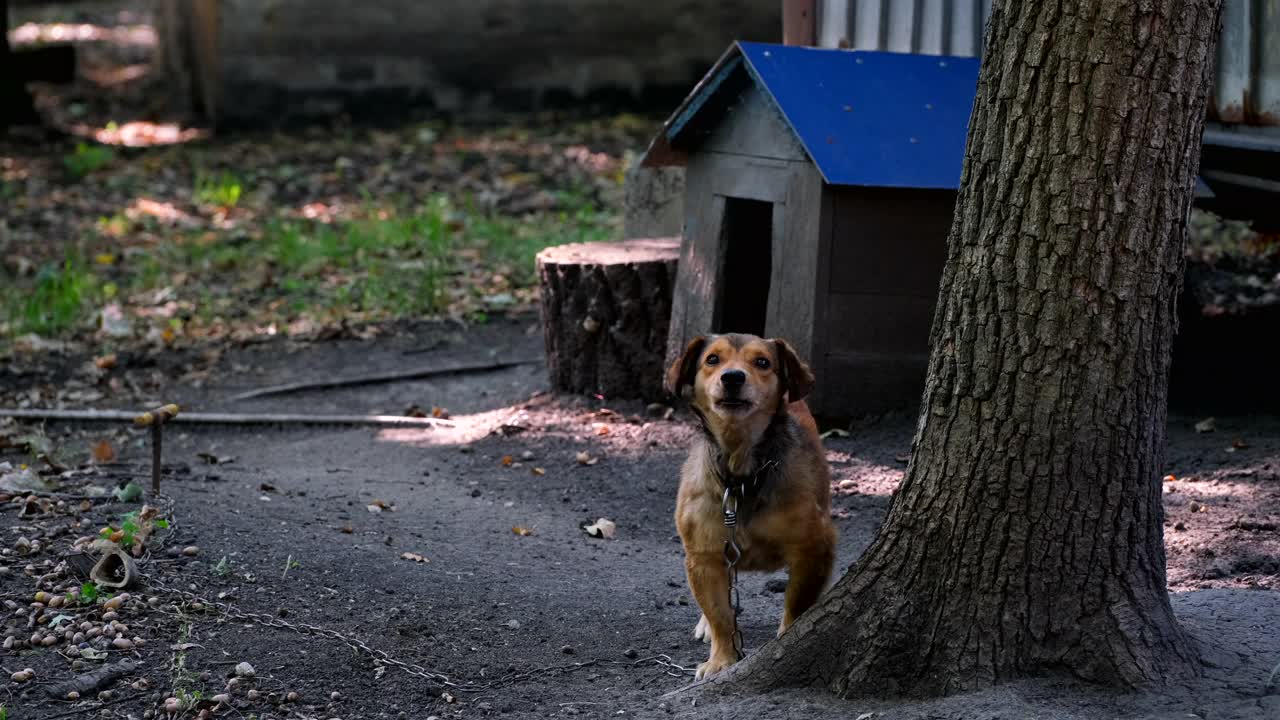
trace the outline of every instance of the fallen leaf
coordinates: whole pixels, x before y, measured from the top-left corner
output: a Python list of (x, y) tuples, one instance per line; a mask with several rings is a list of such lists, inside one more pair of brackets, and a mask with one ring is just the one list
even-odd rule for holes
[(608, 539), (614, 539), (616, 532), (616, 523), (606, 518), (599, 518), (595, 523), (584, 525), (581, 528), (588, 536), (597, 538)]
[(428, 559), (420, 554), (411, 552), (404, 552), (399, 556), (403, 559), (418, 563), (426, 563), (430, 562)]
[(519, 536), (529, 536), (533, 534), (533, 530), (531, 529), (520, 526), (513, 526), (511, 531), (515, 534)]
[(504, 455), (501, 460), (501, 464), (504, 466), (510, 466), (513, 464), (514, 460), (513, 456), (509, 455)]
[(340, 532), (344, 534), (351, 534), (355, 531), (353, 527), (349, 522), (339, 529)]
[(604, 436), (610, 434), (611, 430), (609, 425), (604, 423), (593, 423), (594, 434), (598, 436)]
[(367, 510), (371, 513), (380, 513), (384, 511), (390, 512), (395, 510), (394, 504), (393, 506), (380, 499), (375, 499), (367, 506)]
[(94, 365), (101, 370), (109, 370), (115, 368), (118, 362), (118, 357), (114, 352), (94, 359)]
[(821, 439), (826, 439), (830, 437), (848, 437), (850, 432), (839, 428), (832, 428), (820, 434)]
[(586, 466), (594, 465), (598, 462), (598, 458), (594, 458), (586, 451), (576, 453), (576, 461), (580, 464)]
[(108, 440), (103, 439), (94, 444), (91, 448), (91, 453), (95, 461), (102, 463), (107, 463), (113, 461), (116, 456), (115, 451), (111, 444)]
[(439, 419), (448, 419), (450, 416), (448, 409), (434, 405), (431, 412), (431, 417)]
[(1216, 429), (1216, 425), (1215, 418), (1209, 417), (1195, 424), (1194, 429), (1199, 433), (1205, 433), (1214, 432)]
[(1169, 474), (1163, 477), (1163, 482), (1174, 482), (1178, 479), (1174, 474)]

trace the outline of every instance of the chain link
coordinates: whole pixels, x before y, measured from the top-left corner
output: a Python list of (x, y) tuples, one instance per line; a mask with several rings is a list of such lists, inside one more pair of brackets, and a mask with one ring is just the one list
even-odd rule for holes
[[(372, 657), (376, 663), (395, 668), (415, 677), (429, 681), (441, 689), (472, 693), (487, 691), (542, 677), (570, 673), (590, 666), (603, 665), (627, 666), (656, 665), (663, 668), (665, 674), (677, 677), (684, 675), (692, 676), (695, 671), (677, 664), (667, 655), (661, 654), (626, 662), (591, 660), (510, 673), (487, 683), (458, 682), (444, 674), (430, 670), (418, 664), (396, 659), (383, 650), (370, 646), (358, 638), (330, 629), (308, 624), (290, 622), (270, 614), (248, 612), (228, 603), (209, 599), (187, 590), (171, 586), (148, 573), (139, 573), (147, 587), (160, 593), (181, 598), (214, 610), (224, 617), (311, 636), (316, 636), (338, 641), (355, 651)], [(158, 509), (173, 521), (172, 500), (162, 495), (152, 499)], [(177, 615), (160, 607), (161, 612)], [(150, 556), (149, 550), (144, 556), (144, 560)]]
[(742, 554), (736, 540), (739, 501), (733, 497), (731, 489), (726, 487), (722, 503), (723, 507), (724, 521), (730, 535), (725, 544), (724, 553), (728, 578), (728, 595), (733, 621), (733, 631), (731, 637), (736, 659), (742, 660), (745, 656), (743, 636), (738, 623), (738, 616), (741, 610), (737, 578), (738, 573), (736, 566)]

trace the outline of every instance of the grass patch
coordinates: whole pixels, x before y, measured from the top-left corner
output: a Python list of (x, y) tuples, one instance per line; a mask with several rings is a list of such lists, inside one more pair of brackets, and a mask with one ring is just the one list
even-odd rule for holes
[[(249, 320), (256, 326), (305, 319), (326, 323), (341, 319), (378, 321), (459, 312), (478, 319), (486, 310), (510, 305), (514, 297), (487, 300), (535, 285), (534, 255), (545, 247), (564, 243), (606, 240), (615, 236), (618, 218), (582, 198), (568, 194), (559, 198), (561, 210), (518, 217), (483, 211), (438, 195), (420, 204), (379, 207), (370, 200), (349, 219), (327, 223), (311, 219), (277, 218), (238, 229), (186, 231), (148, 250), (90, 264), (79, 258), (41, 269), (32, 282), (8, 282), (0, 292), (0, 318), (8, 317), (10, 330), (55, 337), (88, 321), (99, 302), (115, 297), (127, 307), (168, 288), (182, 307), (169, 321), (178, 330)], [(128, 219), (120, 215), (100, 220), (96, 234), (112, 245), (131, 229)], [(232, 201), (231, 182), (219, 180), (208, 192), (217, 202)]]
[(74, 178), (80, 179), (110, 164), (115, 159), (115, 152), (108, 147), (80, 142), (72, 152), (63, 157), (63, 165)]
[(47, 264), (39, 269), (31, 286), (24, 288), (11, 281), (5, 283), (4, 289), (0, 291), (0, 314), (7, 318), (8, 324), (17, 334), (32, 333), (49, 336), (65, 332), (86, 319), (90, 303), (97, 298), (101, 287), (98, 279), (87, 267), (79, 256), (66, 259), (61, 265)]
[(200, 204), (230, 209), (235, 207), (241, 198), (243, 187), (239, 178), (231, 173), (225, 171), (219, 175), (210, 175), (202, 172), (197, 173), (193, 190), (193, 199)]

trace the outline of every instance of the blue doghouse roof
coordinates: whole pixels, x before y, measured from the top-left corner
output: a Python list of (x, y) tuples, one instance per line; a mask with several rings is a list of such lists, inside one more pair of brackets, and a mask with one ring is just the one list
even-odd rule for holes
[(771, 99), (828, 184), (837, 185), (954, 189), (958, 187), (968, 122), (975, 93), (979, 63), (977, 59), (801, 47), (739, 41), (732, 45), (667, 122), (644, 159), (646, 164), (662, 164), (669, 151), (692, 151), (710, 129), (728, 112), (748, 83), (753, 83)]

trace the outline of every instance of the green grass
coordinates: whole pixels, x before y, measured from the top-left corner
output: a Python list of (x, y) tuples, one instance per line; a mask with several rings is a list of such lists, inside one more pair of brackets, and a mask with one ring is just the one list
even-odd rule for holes
[(6, 317), (8, 323), (16, 334), (34, 333), (45, 336), (57, 335), (88, 319), (90, 302), (98, 297), (100, 286), (98, 279), (78, 256), (65, 260), (61, 265), (49, 264), (38, 270), (32, 287), (24, 288), (8, 281), (0, 292), (0, 316)]
[(64, 166), (73, 177), (80, 179), (108, 165), (115, 157), (115, 153), (111, 148), (98, 145), (92, 145), (82, 142), (76, 145), (74, 151), (64, 156), (63, 161)]
[[(181, 318), (209, 325), (216, 319), (244, 318), (268, 307), (279, 317), (329, 320), (357, 313), (364, 319), (380, 320), (438, 315), (460, 296), (473, 298), (474, 308), (462, 310), (479, 320), (485, 295), (498, 292), (487, 279), (503, 274), (510, 288), (530, 287), (537, 282), (533, 256), (544, 247), (565, 243), (606, 240), (616, 236), (616, 217), (577, 195), (561, 196), (562, 211), (517, 217), (483, 211), (438, 195), (418, 204), (378, 206), (369, 198), (353, 219), (328, 223), (308, 219), (274, 218), (256, 226), (223, 231), (177, 234), (156, 248), (91, 267), (79, 258), (40, 270), (32, 288), (8, 281), (0, 291), (0, 319), (8, 317), (10, 330), (53, 337), (86, 322), (101, 301), (114, 296), (124, 303), (170, 285), (179, 274), (187, 278), (175, 291), (180, 300), (190, 305)], [(110, 243), (131, 231), (126, 217), (103, 218), (96, 231)], [(208, 197), (220, 196), (230, 183), (218, 182)]]
[(242, 181), (232, 173), (225, 171), (219, 175), (209, 175), (202, 172), (197, 173), (193, 190), (193, 199), (200, 204), (232, 209), (238, 204), (242, 194)]

